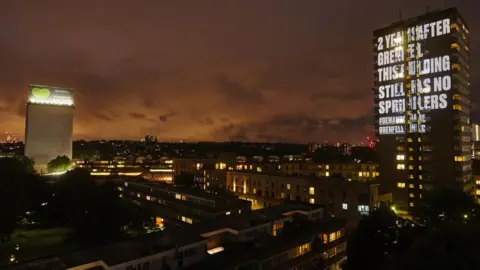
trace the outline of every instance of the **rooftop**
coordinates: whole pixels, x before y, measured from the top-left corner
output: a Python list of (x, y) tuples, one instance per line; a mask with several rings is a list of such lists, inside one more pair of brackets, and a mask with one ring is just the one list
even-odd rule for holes
[[(208, 240), (200, 235), (226, 228), (237, 230), (243, 230), (257, 225), (264, 224), (285, 217), (284, 213), (295, 210), (307, 211), (319, 209), (319, 206), (298, 204), (286, 204), (234, 216), (226, 216), (221, 219), (206, 223), (201, 223), (197, 225), (180, 228), (173, 227), (168, 228), (164, 231), (148, 234), (126, 241), (114, 243), (83, 250), (79, 250), (20, 264), (11, 268), (13, 270), (49, 269), (50, 270), (63, 269), (98, 261), (102, 261), (110, 266), (133, 260), (139, 258), (169, 250), (177, 246), (182, 246)], [(280, 239), (273, 237), (265, 236), (263, 247), (265, 250), (276, 249)], [(308, 230), (301, 229), (302, 234), (295, 233), (288, 242), (293, 245), (299, 241), (304, 239), (302, 235), (307, 234)], [(322, 229), (329, 225), (331, 226), (335, 225), (331, 221), (325, 222), (316, 223), (315, 229)], [(232, 251), (246, 247), (246, 245), (232, 247)], [(261, 256), (267, 256), (268, 254), (262, 251)], [(239, 255), (236, 259), (240, 259)]]

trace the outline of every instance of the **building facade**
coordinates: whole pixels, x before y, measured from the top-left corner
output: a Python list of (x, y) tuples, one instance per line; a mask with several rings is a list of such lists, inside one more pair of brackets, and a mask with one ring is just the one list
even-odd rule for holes
[(348, 219), (350, 228), (355, 227), (360, 219), (362, 214), (368, 213), (370, 209), (379, 203), (379, 184), (363, 183), (355, 181), (349, 181), (341, 178), (331, 177), (316, 178), (275, 175), (269, 175), (256, 173), (236, 172), (227, 172), (226, 183), (226, 189), (234, 193), (243, 199), (251, 201), (253, 209), (258, 209), (280, 204), (287, 200), (307, 203), (312, 204), (324, 205), (327, 213), (342, 218)]
[(470, 194), (475, 190), (471, 174), (471, 129), (469, 77), (469, 29), (455, 8), (427, 13), (421, 16), (398, 22), (384, 28), (374, 31), (374, 83), (373, 92), (375, 104), (376, 128), (378, 143), (380, 182), (392, 191), (394, 202), (398, 208), (408, 210), (421, 201), (424, 191), (439, 188), (448, 188), (461, 189)]
[(59, 156), (66, 156), (72, 158), (73, 113), (74, 109), (72, 89), (59, 88), (47, 86), (31, 85), (29, 93), (29, 100), (27, 104), (25, 139), (25, 155), (34, 159), (36, 170), (41, 173), (45, 173), (48, 162)]

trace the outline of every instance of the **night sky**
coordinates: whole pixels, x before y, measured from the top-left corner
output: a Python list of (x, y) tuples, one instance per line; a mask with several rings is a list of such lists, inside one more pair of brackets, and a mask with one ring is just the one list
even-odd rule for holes
[[(398, 20), (400, 7), (404, 18), (423, 14), (428, 4), (431, 10), (457, 6), (470, 27), (472, 60), (472, 93), (480, 85), (479, 72), (475, 70), (480, 66), (480, 29), (480, 0), (394, 0), (348, 0), (326, 1), (313, 0), (263, 1), (253, 0), (183, 1), (137, 0), (43, 1), (1, 0), (0, 8), (0, 131), (16, 132), (23, 138), (28, 84), (33, 83), (73, 88), (75, 92), (74, 139), (138, 139), (149, 133), (163, 140), (213, 140), (246, 139), (254, 141), (320, 142), (325, 140), (358, 142), (372, 132), (373, 30)], [(474, 119), (480, 120), (480, 113), (476, 109)], [(474, 92), (475, 104), (479, 97)]]

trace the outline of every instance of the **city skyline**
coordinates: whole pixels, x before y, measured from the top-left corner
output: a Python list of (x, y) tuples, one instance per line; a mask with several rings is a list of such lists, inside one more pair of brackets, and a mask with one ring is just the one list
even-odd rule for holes
[[(356, 142), (373, 134), (372, 70), (372, 30), (398, 20), (400, 7), (405, 18), (423, 14), (427, 5), (432, 10), (457, 6), (472, 29), (472, 49), (480, 40), (475, 33), (480, 20), (473, 15), (480, 4), (469, 0), (459, 4), (453, 1), (405, 1), (394, 4), (375, 1), (366, 6), (358, 1), (351, 1), (351, 9), (342, 8), (346, 3), (329, 3), (276, 1), (273, 6), (266, 3), (214, 2), (181, 6), (180, 2), (168, 4), (147, 1), (135, 7), (118, 0), (112, 5), (97, 3), (91, 6), (53, 1), (41, 5), (34, 2), (25, 7), (16, 1), (5, 1), (0, 14), (0, 36), (5, 42), (0, 45), (0, 92), (0, 116), (5, 120), (2, 130), (23, 134), (28, 84), (35, 83), (75, 89), (76, 108), (74, 122), (74, 139), (138, 139), (149, 133), (164, 141), (233, 140), (305, 142), (340, 141)], [(480, 58), (474, 54), (471, 61), (472, 66), (480, 65)], [(479, 85), (479, 78), (473, 73), (472, 90)], [(478, 112), (474, 111), (474, 122), (479, 119)], [(328, 10), (341, 9), (339, 15)], [(478, 98), (474, 93), (474, 104)]]

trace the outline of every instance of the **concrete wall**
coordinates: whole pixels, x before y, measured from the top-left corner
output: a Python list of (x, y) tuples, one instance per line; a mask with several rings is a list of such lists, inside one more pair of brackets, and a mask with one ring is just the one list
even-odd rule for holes
[(67, 107), (50, 105), (28, 104), (27, 107), (26, 124), (25, 139), (25, 155), (35, 160), (35, 168), (40, 172), (45, 172), (47, 163), (58, 156), (65, 155), (71, 158), (72, 154), (73, 115), (74, 107)]

